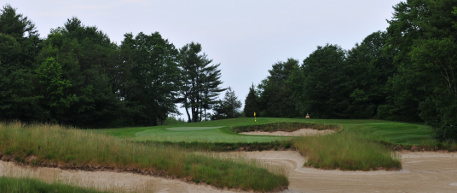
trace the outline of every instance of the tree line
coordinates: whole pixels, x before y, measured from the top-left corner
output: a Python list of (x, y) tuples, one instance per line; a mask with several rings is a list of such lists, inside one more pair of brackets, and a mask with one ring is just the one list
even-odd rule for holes
[(104, 127), (134, 125), (157, 125), (166, 119), (170, 113), (178, 113), (176, 104), (180, 104), (185, 108), (189, 122), (197, 122), (210, 117), (208, 110), (218, 107), (218, 114), (228, 114), (221, 107), (224, 101), (218, 99), (218, 95), (227, 89), (221, 87), (221, 72), (216, 64), (203, 53), (201, 44), (192, 42), (178, 49), (171, 43), (157, 32), (149, 34), (140, 33), (136, 35), (127, 32), (120, 46), (113, 43), (106, 34), (95, 27), (86, 26), (76, 17), (69, 19), (63, 26), (52, 29), (46, 39), (40, 39), (34, 23), (9, 5), (5, 5), (1, 11), (0, 22), (0, 121), (19, 120), (25, 122), (46, 122), (85, 127)]
[(451, 0), (434, 1), (430, 0), (409, 0), (395, 5), (392, 19), (388, 20), (389, 26), (386, 31), (380, 31), (370, 34), (359, 44), (349, 50), (343, 50), (340, 46), (330, 44), (320, 46), (301, 63), (294, 59), (275, 63), (269, 71), (269, 76), (260, 83), (257, 88), (253, 85), (249, 90), (244, 109), (246, 116), (252, 116), (255, 111), (262, 116), (281, 117), (303, 117), (308, 113), (315, 118), (330, 118), (361, 119), (372, 118), (412, 122), (424, 122), (437, 129), (437, 137), (442, 140), (449, 139), (457, 139), (457, 1)]

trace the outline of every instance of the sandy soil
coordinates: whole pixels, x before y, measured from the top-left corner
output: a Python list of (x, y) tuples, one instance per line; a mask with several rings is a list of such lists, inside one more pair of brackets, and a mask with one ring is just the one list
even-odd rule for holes
[(63, 170), (56, 168), (33, 168), (28, 166), (22, 167), (10, 162), (0, 161), (0, 176), (19, 177), (27, 177), (36, 178), (48, 182), (60, 182), (65, 184), (69, 184), (81, 187), (89, 187), (101, 190), (116, 192), (148, 192), (169, 193), (180, 192), (197, 193), (214, 192), (229, 193), (234, 191), (221, 190), (207, 185), (199, 185), (187, 183), (182, 181), (150, 176), (128, 173), (123, 173), (104, 171), (97, 171), (93, 172), (89, 171)]
[(336, 132), (333, 130), (320, 130), (312, 129), (304, 128), (306, 129), (301, 129), (291, 132), (280, 131), (270, 132), (254, 131), (256, 132), (242, 132), (238, 134), (251, 135), (264, 135), (283, 136), (310, 136), (321, 135), (330, 134)]
[[(457, 153), (423, 152), (401, 152), (403, 169), (399, 171), (371, 171), (367, 172), (359, 171), (324, 170), (302, 167), (305, 160), (298, 152), (290, 151), (265, 151), (261, 152), (239, 152), (219, 153), (223, 156), (251, 159), (255, 159), (267, 165), (274, 165), (283, 169), (282, 171), (287, 175), (290, 181), (289, 189), (283, 193), (302, 192), (457, 192)], [(0, 176), (33, 177), (42, 179), (46, 181), (58, 181), (85, 187), (94, 187), (107, 190), (137, 192), (233, 192), (226, 190), (219, 190), (209, 186), (191, 184), (176, 180), (126, 173), (121, 173), (101, 171), (94, 172), (63, 170), (52, 168), (41, 168), (21, 167), (9, 162), (0, 162)]]
[(289, 189), (283, 192), (287, 193), (296, 192), (457, 192), (457, 153), (421, 152), (401, 152), (402, 158), (403, 169), (399, 171), (368, 171), (370, 172), (357, 171), (323, 170), (311, 168), (302, 168), (305, 160), (298, 152), (290, 151), (266, 151), (262, 152), (246, 152), (230, 153), (239, 156), (244, 156), (248, 158), (255, 159), (265, 162), (280, 165), (286, 168), (287, 174), (290, 182)]

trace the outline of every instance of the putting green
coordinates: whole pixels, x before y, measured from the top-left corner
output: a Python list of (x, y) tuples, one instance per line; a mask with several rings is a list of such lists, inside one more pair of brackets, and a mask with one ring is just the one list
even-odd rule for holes
[(136, 141), (155, 141), (162, 142), (160, 141), (179, 142), (213, 142), (236, 143), (240, 142), (244, 143), (263, 142), (270, 142), (274, 141), (287, 139), (286, 137), (266, 136), (248, 136), (225, 132), (221, 130), (225, 127), (223, 126), (213, 126), (209, 127), (183, 127), (161, 128), (153, 128), (145, 130), (135, 133), (135, 135), (132, 139)]
[(170, 128), (166, 128), (166, 130), (173, 131), (194, 131), (205, 130), (218, 129), (223, 127), (224, 126), (220, 126), (218, 127), (178, 127)]

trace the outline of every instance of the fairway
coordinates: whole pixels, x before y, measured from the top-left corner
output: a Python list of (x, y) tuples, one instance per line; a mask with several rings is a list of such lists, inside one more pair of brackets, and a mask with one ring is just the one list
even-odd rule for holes
[(223, 127), (175, 127), (173, 128), (166, 128), (166, 130), (173, 131), (193, 131), (204, 130), (208, 130), (221, 128)]

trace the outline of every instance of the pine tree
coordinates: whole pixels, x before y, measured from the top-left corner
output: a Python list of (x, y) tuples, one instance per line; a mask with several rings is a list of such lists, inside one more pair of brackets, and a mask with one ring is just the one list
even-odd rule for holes
[(259, 113), (258, 104), (258, 97), (256, 93), (255, 92), (255, 88), (253, 83), (252, 85), (249, 89), (249, 92), (245, 100), (245, 104), (244, 111), (246, 117), (254, 117), (254, 112)]
[[(188, 117), (188, 122), (200, 122), (203, 116), (206, 116), (206, 110), (212, 109), (214, 104), (216, 104), (218, 94), (226, 89), (218, 87), (223, 83), (220, 79), (221, 75), (221, 72), (218, 68), (221, 64), (212, 64), (212, 60), (207, 58), (206, 54), (200, 54), (202, 48), (200, 43), (192, 43), (185, 45), (180, 51), (180, 66), (182, 74), (181, 75), (181, 97), (178, 102), (182, 103)], [(189, 114), (189, 108), (191, 112)]]

